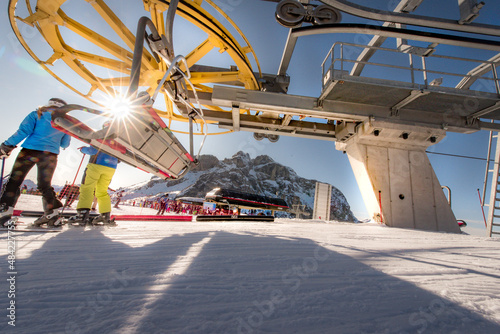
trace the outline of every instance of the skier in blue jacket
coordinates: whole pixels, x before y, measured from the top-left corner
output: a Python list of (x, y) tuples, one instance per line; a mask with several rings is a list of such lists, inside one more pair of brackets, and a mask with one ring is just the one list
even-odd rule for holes
[[(84, 226), (91, 223), (95, 225), (100, 224), (104, 224), (115, 225), (114, 221), (110, 219), (111, 205), (111, 200), (107, 191), (116, 170), (119, 160), (116, 158), (104, 153), (93, 147), (80, 147), (80, 151), (85, 154), (92, 155), (85, 170), (80, 189), (80, 195), (77, 207), (77, 215), (70, 218), (69, 223), (73, 225), (79, 225)], [(100, 215), (91, 222), (89, 216), (94, 197), (94, 192), (97, 199), (98, 206)], [(103, 127), (109, 126), (109, 122), (104, 122)]]
[(63, 205), (57, 198), (51, 183), (53, 175), (57, 165), (57, 159), (61, 148), (66, 149), (70, 143), (70, 136), (52, 127), (51, 123), (52, 111), (67, 104), (64, 100), (57, 98), (51, 98), (46, 106), (40, 107), (26, 116), (15, 133), (0, 145), (0, 157), (8, 157), (12, 150), (16, 148), (19, 143), (24, 140), (21, 146), (22, 148), (17, 157), (12, 169), (10, 176), (0, 200), (0, 221), (3, 227), (10, 220), (15, 206), (20, 195), (20, 188), (27, 175), (35, 164), (37, 168), (37, 186), (42, 195), (42, 199), (44, 210), (44, 215), (33, 223), (36, 225), (47, 224), (52, 226), (61, 224), (62, 220), (59, 216), (59, 210)]

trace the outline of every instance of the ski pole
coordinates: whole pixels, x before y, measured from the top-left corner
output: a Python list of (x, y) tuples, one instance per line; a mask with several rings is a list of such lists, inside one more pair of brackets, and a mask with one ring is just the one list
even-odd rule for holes
[(483, 218), (485, 225), (486, 228), (487, 226), (487, 224), (484, 211), (484, 208), (482, 204), (483, 203), (481, 197), (481, 195), (479, 189), (477, 189), (480, 202)]
[(0, 194), (3, 193), (3, 181), (4, 173), (5, 161), (5, 157), (2, 158), (2, 163), (0, 175)]
[(86, 154), (83, 154), (83, 156), (78, 168), (76, 174), (72, 183), (70, 187), (69, 186), (68, 195), (66, 198), (65, 204), (62, 209), (61, 211), (61, 215), (62, 213), (67, 206), (70, 194), (71, 194), (71, 190), (72, 190), (75, 183), (78, 175)]
[(68, 191), (68, 185), (66, 181), (65, 185), (62, 190), (60, 194), (59, 193), (59, 198), (61, 198), (61, 199), (65, 197)]

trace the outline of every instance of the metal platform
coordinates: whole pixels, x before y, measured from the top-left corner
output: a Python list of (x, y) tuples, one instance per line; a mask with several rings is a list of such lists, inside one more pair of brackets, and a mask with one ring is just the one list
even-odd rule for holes
[[(416, 126), (420, 123), (426, 127), (430, 123), (441, 126), (446, 130), (461, 132), (470, 132), (478, 129), (482, 126), (481, 120), (500, 120), (500, 84), (496, 71), (496, 59), (484, 60), (463, 58), (448, 54), (435, 54), (434, 48), (411, 48), (404, 45), (394, 48), (338, 42), (333, 44), (322, 65), (323, 74), (322, 91), (318, 101), (323, 105), (334, 102), (344, 102), (364, 105), (373, 111), (373, 116), (384, 117), (384, 107), (390, 117), (397, 123), (399, 118), (412, 120)], [(372, 55), (376, 53), (380, 55), (377, 60), (371, 60), (367, 55)], [(472, 83), (466, 87), (461, 84), (464, 78)], [(483, 70), (478, 72), (475, 68), (478, 63)], [(459, 64), (447, 69), (449, 63)], [(370, 74), (360, 75), (361, 69)]]
[(496, 106), (500, 99), (498, 94), (444, 87), (435, 87), (390, 80), (353, 76), (343, 73), (337, 70), (333, 70), (333, 74), (327, 73), (328, 77), (321, 96), (321, 100), (339, 101), (386, 107), (396, 116), (400, 111), (419, 112), (448, 113), (461, 116), (473, 116), (477, 113), (485, 111), (489, 108), (495, 108), (482, 116), (491, 119), (500, 119), (500, 105)]

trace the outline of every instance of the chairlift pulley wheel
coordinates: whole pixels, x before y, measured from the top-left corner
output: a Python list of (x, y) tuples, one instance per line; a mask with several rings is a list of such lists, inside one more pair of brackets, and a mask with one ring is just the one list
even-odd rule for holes
[(263, 140), (266, 136), (265, 134), (261, 133), (254, 132), (253, 135), (255, 140), (256, 139), (258, 141), (259, 141)]
[(295, 0), (284, 0), (279, 2), (276, 8), (275, 16), (278, 22), (282, 25), (289, 28), (295, 27), (300, 25), (304, 20), (306, 12), (304, 7), (299, 1)]
[(330, 24), (339, 23), (342, 19), (340, 11), (335, 8), (332, 7), (327, 5), (320, 5), (314, 9), (313, 15), (314, 17), (314, 24), (320, 25), (323, 24)]
[(273, 143), (277, 142), (279, 140), (280, 136), (278, 135), (272, 134), (268, 134), (270, 135), (267, 135), (268, 140)]
[[(157, 0), (139, 0), (127, 5), (128, 15), (122, 15), (123, 9), (116, 2), (106, 0), (100, 1), (9, 0), (8, 11), (9, 19), (13, 30), (23, 47), (40, 66), (65, 86), (94, 103), (104, 106), (103, 99), (122, 91), (128, 86), (137, 25), (140, 17), (149, 16), (161, 36), (165, 34), (165, 15), (168, 10), (168, 2)], [(179, 0), (176, 13), (177, 20), (183, 20), (184, 26), (192, 30), (192, 36), (182, 41), (184, 55), (190, 68), (196, 67), (201, 70), (191, 72), (191, 79), (198, 92), (212, 92), (214, 83), (247, 88), (251, 90), (259, 90), (260, 86), (255, 73), (260, 73), (260, 66), (254, 51), (246, 38), (233, 21), (218, 7), (210, 0), (203, 1), (203, 7), (200, 1)], [(145, 47), (140, 68), (140, 89), (153, 92), (168, 67), (164, 62), (159, 62), (156, 54)], [(187, 122), (188, 117), (174, 109), (174, 105), (166, 92), (161, 91), (161, 97), (154, 105), (155, 111), (163, 118), (168, 120), (167, 126), (176, 121)], [(228, 65), (204, 63), (200, 64), (213, 49), (224, 56)], [(207, 109), (220, 110), (218, 106), (204, 105)], [(224, 67), (224, 72), (206, 68), (219, 68)], [(86, 23), (91, 21), (97, 23), (89, 27)], [(252, 56), (257, 68), (252, 68)], [(163, 39), (152, 42), (163, 43)]]

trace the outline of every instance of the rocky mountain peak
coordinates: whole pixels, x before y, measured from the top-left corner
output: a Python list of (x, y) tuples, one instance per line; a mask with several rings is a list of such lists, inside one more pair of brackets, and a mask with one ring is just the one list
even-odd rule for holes
[(255, 165), (263, 165), (271, 163), (275, 163), (275, 161), (273, 159), (266, 155), (258, 155), (254, 160)]
[(252, 163), (252, 160), (249, 154), (241, 151), (238, 151), (237, 153), (232, 156), (232, 158), (223, 160), (223, 163), (228, 164), (233, 164), (238, 168), (246, 168), (251, 167)]
[(219, 166), (220, 162), (217, 157), (216, 157), (212, 155), (200, 155), (199, 159), (199, 163), (197, 167), (196, 168), (197, 171), (206, 171)]
[[(249, 193), (272, 197), (279, 197), (285, 200), (291, 209), (289, 216), (294, 216), (293, 212), (300, 211), (305, 212), (299, 218), (312, 218), (316, 180), (305, 179), (297, 175), (292, 168), (279, 164), (267, 155), (261, 155), (253, 159), (246, 153), (239, 151), (230, 158), (226, 158), (221, 161), (213, 155), (201, 155), (199, 161), (199, 165), (182, 179), (178, 180), (166, 181), (155, 177), (145, 184), (127, 189), (125, 198), (131, 198), (147, 196), (155, 196), (171, 192), (178, 192), (177, 197), (197, 197), (204, 198), (206, 193), (217, 187), (232, 189)], [(333, 186), (331, 205), (331, 220), (356, 221), (342, 192)]]

